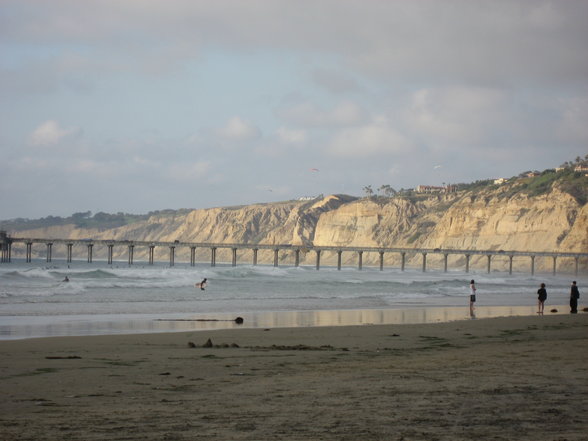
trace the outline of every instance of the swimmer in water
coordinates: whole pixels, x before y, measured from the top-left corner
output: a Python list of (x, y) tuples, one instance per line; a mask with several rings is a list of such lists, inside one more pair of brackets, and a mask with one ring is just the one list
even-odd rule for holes
[(200, 283), (196, 283), (195, 286), (195, 287), (199, 288), (204, 291), (207, 284), (207, 278), (204, 278)]

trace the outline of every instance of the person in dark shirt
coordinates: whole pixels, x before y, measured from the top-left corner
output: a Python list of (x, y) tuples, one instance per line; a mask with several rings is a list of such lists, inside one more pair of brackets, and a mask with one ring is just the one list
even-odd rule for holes
[(544, 312), (544, 303), (547, 297), (546, 285), (542, 282), (538, 291), (537, 290), (538, 298), (538, 309), (537, 313), (539, 314), (543, 314)]
[(578, 300), (580, 296), (576, 281), (573, 281), (571, 286), (570, 295), (570, 303), (571, 313), (577, 313)]

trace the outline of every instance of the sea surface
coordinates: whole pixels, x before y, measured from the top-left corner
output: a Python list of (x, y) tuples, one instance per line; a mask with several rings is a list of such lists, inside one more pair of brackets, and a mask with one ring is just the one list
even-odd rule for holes
[[(538, 287), (543, 281), (547, 286), (546, 315), (557, 304), (558, 313), (566, 313), (571, 280), (577, 280), (582, 294), (588, 285), (588, 277), (584, 276), (496, 272), (430, 271), (424, 272), (414, 269), (345, 268), (322, 267), (317, 271), (315, 267), (230, 265), (202, 263), (193, 267), (188, 264), (175, 265), (117, 262), (109, 265), (105, 262), (56, 262), (34, 261), (30, 263), (17, 260), (0, 264), (0, 339), (11, 339), (54, 336), (176, 331), (226, 328), (230, 327), (313, 326), (348, 324), (411, 323), (454, 320), (469, 318), (469, 281), (475, 278), (477, 287), (476, 317), (535, 314)], [(194, 286), (204, 278), (209, 280), (204, 291)], [(241, 326), (233, 321), (237, 316), (245, 319)]]

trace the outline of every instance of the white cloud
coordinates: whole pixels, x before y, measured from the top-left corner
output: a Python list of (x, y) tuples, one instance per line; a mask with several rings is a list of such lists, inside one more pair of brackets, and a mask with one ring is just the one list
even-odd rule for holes
[(290, 123), (306, 127), (321, 127), (325, 128), (343, 126), (355, 125), (361, 123), (365, 118), (364, 113), (358, 105), (350, 101), (346, 101), (326, 110), (308, 101), (303, 102), (284, 107), (278, 110), (278, 115), (283, 119)]
[(50, 170), (56, 165), (54, 160), (35, 157), (25, 156), (18, 159), (12, 162), (11, 167), (12, 168), (17, 171), (25, 171), (30, 173), (34, 173), (46, 170)]
[(223, 128), (217, 130), (217, 134), (226, 139), (232, 141), (246, 141), (259, 138), (261, 134), (259, 128), (237, 116), (231, 118)]
[(306, 142), (307, 138), (307, 134), (305, 130), (300, 130), (290, 129), (283, 127), (281, 127), (276, 130), (276, 135), (279, 141), (286, 144), (302, 144)]
[[(0, 122), (0, 151), (9, 164), (0, 184), (18, 181), (22, 168), (31, 171), (28, 185), (43, 188), (48, 177), (67, 182), (60, 204), (72, 206), (77, 201), (95, 203), (86, 191), (104, 192), (104, 186), (114, 190), (105, 205), (130, 204), (150, 210), (175, 201), (194, 201), (193, 185), (179, 185), (175, 179), (206, 181), (208, 191), (197, 193), (200, 206), (250, 201), (252, 187), (261, 182), (284, 183), (297, 192), (312, 193), (292, 170), (308, 168), (309, 156), (321, 170), (336, 154), (338, 177), (322, 172), (319, 192), (351, 185), (355, 176), (384, 181), (393, 173), (393, 187), (408, 186), (418, 178), (419, 167), (462, 182), (534, 168), (551, 167), (585, 152), (588, 139), (586, 24), (588, 1), (523, 0), (481, 1), (461, 0), (378, 1), (336, 0), (294, 2), (290, 0), (212, 1), (174, 0), (172, 7), (165, 1), (65, 0), (3, 0), (0, 24), (4, 54), (0, 68), (0, 111), (9, 117)], [(23, 184), (7, 198), (15, 217), (24, 209), (17, 201), (33, 196)], [(57, 209), (56, 202), (36, 195), (39, 216)], [(84, 132), (72, 127), (71, 113)], [(247, 166), (253, 154), (255, 171)], [(93, 177), (100, 185), (86, 185)], [(207, 170), (206, 159), (216, 165)]]
[(43, 147), (47, 147), (57, 145), (63, 140), (71, 136), (79, 134), (79, 129), (75, 128), (65, 129), (60, 126), (59, 123), (53, 120), (48, 120), (36, 128), (29, 137), (29, 141), (32, 146)]
[(364, 14), (370, 16), (370, 26), (366, 26), (352, 37), (354, 43), (345, 58), (350, 65), (363, 72), (380, 78), (391, 77), (398, 81), (408, 80), (438, 84), (458, 81), (471, 84), (558, 84), (564, 78), (585, 82), (585, 73), (588, 69), (588, 57), (582, 55), (588, 32), (583, 19), (588, 13), (588, 2), (549, 2), (547, 7), (543, 7), (547, 2), (516, 0), (508, 2), (485, 2), (464, 0), (448, 1), (382, 2), (380, 7), (373, 7), (362, 13), (357, 10), (356, 21)]
[(411, 142), (394, 128), (389, 125), (388, 121), (384, 118), (378, 118), (373, 122), (364, 126), (345, 129), (338, 131), (329, 144), (327, 150), (332, 155), (348, 157), (368, 157), (372, 156), (403, 153), (409, 150), (412, 146)]
[[(308, 52), (333, 55), (346, 65), (371, 75), (410, 78), (446, 79), (459, 77), (470, 80), (484, 78), (493, 83), (503, 81), (558, 81), (562, 76), (584, 81), (588, 65), (585, 49), (587, 34), (585, 19), (588, 14), (588, 3), (580, 1), (549, 1), (523, 0), (485, 2), (466, 0), (425, 0), (417, 1), (359, 2), (352, 0), (331, 0), (295, 3), (288, 0), (264, 0), (252, 2), (176, 0), (172, 9), (166, 1), (131, 2), (87, 0), (81, 3), (68, 0), (55, 0), (51, 2), (5, 0), (12, 15), (1, 23), (5, 40), (49, 44), (71, 41), (100, 52), (120, 61), (132, 58), (130, 65), (142, 68), (149, 62), (163, 66), (175, 65), (174, 60), (192, 60), (208, 45), (225, 50), (266, 50)], [(324, 83), (325, 73), (319, 75), (319, 82), (334, 89), (351, 85), (350, 80)]]
[(321, 87), (334, 94), (338, 94), (358, 91), (360, 88), (356, 80), (354, 79), (346, 73), (339, 70), (320, 68), (313, 71), (311, 75), (314, 82)]
[(211, 167), (211, 163), (207, 161), (197, 161), (199, 162), (183, 163), (175, 163), (167, 166), (165, 172), (166, 176), (175, 180), (184, 181), (190, 181), (201, 178), (207, 175)]
[(65, 169), (70, 173), (74, 173), (88, 177), (101, 178), (117, 178), (121, 176), (128, 176), (129, 172), (128, 163), (117, 161), (106, 161), (84, 158), (71, 161), (66, 161)]
[(412, 96), (410, 105), (405, 114), (405, 121), (415, 137), (419, 138), (429, 146), (433, 148), (448, 149), (459, 149), (465, 147), (473, 147), (488, 138), (493, 131), (508, 129), (509, 123), (506, 114), (508, 110), (506, 96), (502, 91), (494, 89), (474, 87), (448, 87), (423, 89), (416, 91)]

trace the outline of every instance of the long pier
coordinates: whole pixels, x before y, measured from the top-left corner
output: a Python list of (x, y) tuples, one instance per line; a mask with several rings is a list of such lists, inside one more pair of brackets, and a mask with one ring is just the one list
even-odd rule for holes
[(357, 253), (357, 269), (362, 270), (364, 253), (379, 253), (379, 269), (384, 270), (384, 254), (395, 253), (400, 256), (400, 270), (405, 270), (407, 256), (421, 255), (423, 272), (427, 272), (427, 255), (441, 255), (443, 259), (443, 271), (448, 272), (448, 259), (450, 255), (459, 255), (465, 257), (465, 273), (470, 271), (470, 260), (472, 256), (487, 256), (487, 272), (490, 273), (493, 257), (506, 256), (509, 260), (509, 275), (513, 270), (513, 258), (518, 257), (528, 257), (530, 261), (530, 273), (535, 274), (535, 261), (537, 257), (552, 258), (554, 275), (556, 274), (557, 260), (564, 258), (574, 259), (576, 276), (579, 271), (579, 262), (581, 258), (588, 258), (588, 253), (487, 250), (464, 250), (437, 248), (433, 249), (421, 248), (312, 246), (281, 244), (239, 244), (217, 243), (199, 243), (175, 241), (171, 242), (151, 241), (72, 239), (49, 239), (12, 237), (0, 232), (1, 263), (11, 263), (12, 245), (16, 243), (24, 244), (26, 248), (25, 255), (26, 262), (32, 262), (32, 249), (34, 244), (44, 244), (46, 248), (46, 262), (52, 262), (53, 245), (64, 245), (66, 249), (66, 259), (68, 263), (73, 261), (73, 245), (81, 245), (87, 247), (87, 262), (92, 263), (94, 246), (99, 245), (106, 247), (108, 264), (113, 264), (114, 247), (127, 247), (128, 265), (134, 264), (134, 252), (136, 247), (148, 248), (148, 263), (154, 265), (154, 254), (157, 247), (169, 248), (169, 264), (174, 267), (177, 248), (190, 248), (190, 265), (196, 266), (196, 249), (209, 249), (211, 267), (216, 265), (217, 249), (230, 249), (232, 256), (232, 266), (237, 266), (237, 250), (252, 250), (252, 264), (257, 265), (259, 250), (273, 250), (273, 266), (278, 267), (279, 253), (285, 251), (294, 252), (294, 266), (300, 266), (300, 252), (315, 252), (315, 267), (319, 271), (321, 264), (321, 254), (326, 251), (333, 252), (337, 254), (337, 269), (341, 270), (343, 253)]

